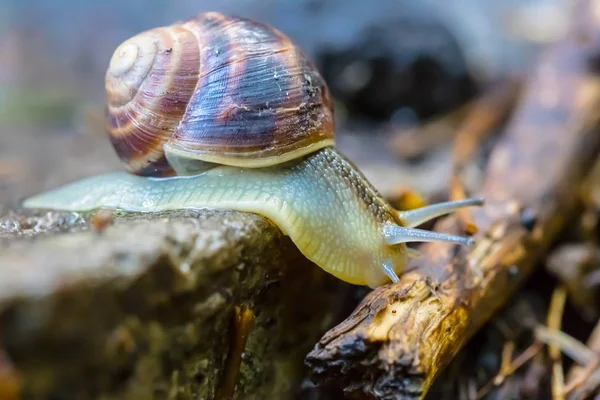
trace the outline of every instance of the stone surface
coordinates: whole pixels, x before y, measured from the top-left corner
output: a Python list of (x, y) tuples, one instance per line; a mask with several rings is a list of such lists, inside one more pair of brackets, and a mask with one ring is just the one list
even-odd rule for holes
[[(10, 214), (0, 218), (0, 327), (1, 345), (23, 380), (25, 398), (87, 398), (126, 399), (164, 398), (193, 399), (226, 398), (236, 384), (234, 398), (289, 398), (297, 391), (302, 375), (302, 358), (321, 334), (339, 319), (351, 287), (327, 274), (304, 258), (289, 239), (267, 220), (256, 215), (232, 212), (197, 211), (159, 214), (95, 216), (70, 213)], [(235, 309), (249, 310), (248, 332), (244, 332), (234, 321)]]

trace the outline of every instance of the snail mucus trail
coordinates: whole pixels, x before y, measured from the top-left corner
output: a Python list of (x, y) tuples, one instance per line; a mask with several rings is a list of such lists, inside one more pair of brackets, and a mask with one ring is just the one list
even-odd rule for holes
[(106, 74), (107, 110), (107, 130), (112, 144), (128, 170), (84, 179), (29, 198), (22, 205), (27, 208), (79, 211), (114, 209), (132, 212), (153, 212), (181, 209), (229, 209), (259, 214), (273, 221), (294, 243), (303, 254), (324, 270), (349, 283), (376, 287), (390, 281), (396, 282), (412, 252), (405, 243), (439, 241), (470, 246), (472, 239), (416, 229), (419, 224), (462, 207), (484, 204), (480, 198), (435, 204), (411, 211), (398, 211), (389, 205), (356, 167), (335, 149), (333, 106), (327, 85), (313, 64), (291, 40), (274, 28), (246, 19), (205, 12), (185, 21), (141, 33), (126, 41), (115, 50)]

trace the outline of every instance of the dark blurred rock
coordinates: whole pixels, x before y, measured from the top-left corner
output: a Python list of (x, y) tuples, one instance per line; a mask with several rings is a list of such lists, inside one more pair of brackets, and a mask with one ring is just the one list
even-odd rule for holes
[(407, 109), (412, 111), (417, 120), (430, 117), (435, 114), (450, 110), (468, 99), (474, 93), (475, 83), (469, 75), (468, 67), (458, 44), (450, 31), (439, 22), (405, 17), (374, 21), (362, 30), (353, 31), (353, 40), (344, 46), (319, 49), (317, 61), (336, 99), (344, 104), (351, 115), (362, 115), (378, 120), (400, 119), (401, 123), (418, 121), (404, 121)]

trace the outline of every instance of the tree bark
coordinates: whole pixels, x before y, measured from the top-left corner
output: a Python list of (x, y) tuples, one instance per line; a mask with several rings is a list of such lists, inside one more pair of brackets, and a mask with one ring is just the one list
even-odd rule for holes
[[(423, 257), (414, 261), (398, 284), (385, 286), (371, 292), (346, 320), (325, 334), (305, 360), (317, 382), (328, 382), (349, 392), (361, 392), (379, 399), (423, 399), (434, 380), (472, 334), (484, 324), (512, 295), (522, 281), (530, 274), (539, 258), (569, 219), (578, 211), (577, 196), (580, 185), (598, 154), (600, 143), (598, 120), (600, 105), (600, 15), (593, 1), (580, 1), (575, 5), (571, 28), (567, 36), (543, 53), (505, 132), (493, 150), (486, 169), (484, 184), (475, 195), (486, 198), (486, 207), (471, 213), (477, 227), (476, 246), (470, 251), (444, 244), (426, 244), (420, 248)], [(451, 216), (437, 223), (436, 230), (461, 234), (459, 217)]]

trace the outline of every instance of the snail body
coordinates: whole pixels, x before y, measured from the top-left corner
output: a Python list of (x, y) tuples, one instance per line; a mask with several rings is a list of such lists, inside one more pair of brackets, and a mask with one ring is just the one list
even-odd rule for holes
[(415, 241), (442, 241), (470, 245), (472, 239), (415, 229), (416, 225), (462, 207), (483, 204), (480, 198), (441, 203), (406, 212), (394, 210), (352, 163), (334, 148), (333, 106), (326, 84), (309, 60), (279, 31), (254, 22), (214, 13), (207, 13), (169, 27), (151, 30), (126, 41), (115, 51), (107, 73), (107, 130), (117, 153), (127, 166), (128, 172), (119, 172), (87, 178), (29, 198), (22, 204), (27, 208), (87, 211), (104, 208), (138, 212), (152, 212), (180, 209), (229, 209), (260, 214), (274, 222), (295, 244), (304, 255), (326, 271), (347, 282), (375, 287), (390, 281), (397, 282), (410, 254), (405, 243)]

